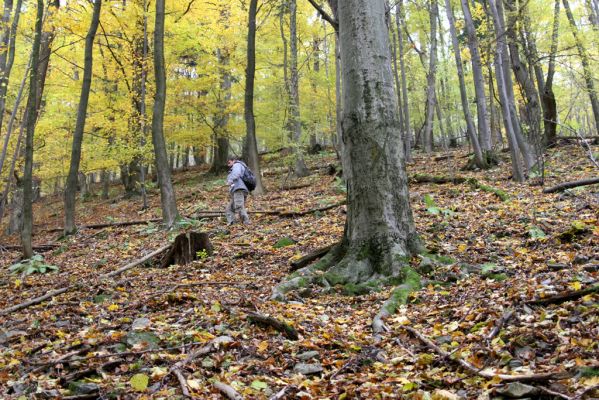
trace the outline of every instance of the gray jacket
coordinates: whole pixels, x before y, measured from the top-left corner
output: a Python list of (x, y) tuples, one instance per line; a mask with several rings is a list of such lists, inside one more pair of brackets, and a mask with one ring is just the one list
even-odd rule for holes
[(227, 177), (227, 182), (230, 188), (230, 192), (232, 193), (238, 190), (242, 190), (249, 194), (248, 189), (242, 179), (244, 172), (247, 167), (244, 163), (240, 161), (236, 161), (231, 168), (229, 173)]

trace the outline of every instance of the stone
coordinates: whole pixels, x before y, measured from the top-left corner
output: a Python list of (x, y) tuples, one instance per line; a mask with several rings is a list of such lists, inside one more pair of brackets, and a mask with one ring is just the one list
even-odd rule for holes
[(308, 364), (306, 363), (299, 363), (294, 366), (293, 372), (304, 375), (309, 375), (318, 374), (322, 372), (323, 368), (321, 364), (319, 363)]
[(94, 383), (87, 383), (76, 381), (69, 383), (68, 387), (70, 391), (74, 394), (82, 395), (91, 394), (99, 391), (99, 386)]
[(313, 358), (318, 358), (319, 356), (319, 352), (317, 351), (308, 351), (298, 354), (296, 356), (299, 360), (306, 361)]
[(143, 317), (145, 318), (138, 318), (133, 321), (131, 328), (133, 331), (142, 330), (146, 329), (151, 323), (150, 319)]
[(511, 398), (522, 398), (526, 396), (530, 396), (536, 394), (538, 390), (533, 386), (528, 385), (518, 382), (513, 382), (507, 384), (500, 388), (496, 389), (496, 392), (504, 396)]

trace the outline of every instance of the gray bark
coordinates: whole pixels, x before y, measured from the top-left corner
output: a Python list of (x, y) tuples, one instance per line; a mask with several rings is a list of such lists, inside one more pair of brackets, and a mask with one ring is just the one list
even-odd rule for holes
[(430, 10), (429, 14), (430, 24), (430, 42), (429, 67), (427, 77), (427, 94), (425, 123), (422, 138), (423, 149), (428, 153), (432, 152), (433, 144), (433, 131), (436, 96), (436, 80), (437, 58), (437, 28), (438, 6), (437, 0), (430, 0)]
[(254, 112), (254, 96), (255, 76), (256, 54), (255, 46), (256, 32), (256, 22), (257, 6), (258, 0), (251, 0), (249, 8), (248, 37), (247, 35), (247, 60), (246, 73), (244, 114), (246, 125), (246, 140), (245, 140), (247, 161), (248, 165), (253, 172), (256, 178), (256, 187), (253, 194), (262, 195), (265, 191), (261, 178), (261, 172), (258, 153)]
[(23, 221), (21, 229), (21, 242), (23, 250), (23, 259), (29, 259), (33, 256), (32, 239), (33, 218), (32, 211), (32, 191), (33, 149), (35, 125), (37, 117), (38, 79), (38, 67), (40, 63), (40, 52), (42, 29), (44, 7), (43, 0), (38, 0), (33, 44), (32, 51), (32, 67), (30, 71), (30, 82), (27, 109), (26, 135), (25, 146), (25, 161), (23, 181)]
[(599, 132), (599, 102), (591, 69), (591, 66), (588, 54), (580, 37), (568, 0), (563, 0), (564, 9), (565, 9), (568, 20), (571, 26), (572, 33), (574, 37), (576, 45), (583, 67), (583, 74), (591, 104), (591, 106), (593, 113), (596, 132)]
[(546, 145), (552, 145), (556, 143), (557, 137), (557, 104), (553, 90), (553, 81), (555, 74), (555, 61), (558, 48), (559, 32), (559, 28), (560, 0), (555, 0), (554, 11), (554, 20), (552, 28), (552, 35), (547, 74), (546, 79), (543, 85), (543, 89), (541, 99), (543, 106), (544, 116), (544, 136)]
[(407, 77), (404, 59), (404, 43), (402, 29), (403, 24), (404, 26), (403, 13), (403, 0), (398, 0), (396, 13), (395, 17), (395, 21), (397, 29), (398, 39), (399, 61), (400, 66), (403, 107), (403, 116), (404, 124), (403, 129), (404, 149), (406, 161), (411, 161), (412, 157), (411, 153), (412, 143), (412, 137), (407, 87)]
[(420, 242), (417, 236), (411, 213), (401, 139), (401, 128), (397, 114), (397, 98), (394, 92), (390, 63), (389, 40), (385, 24), (385, 9), (383, 0), (346, 0), (339, 3), (340, 40), (343, 71), (343, 135), (344, 149), (342, 157), (344, 172), (348, 188), (348, 213), (344, 238), (346, 250), (345, 257), (330, 271), (344, 277), (350, 282), (362, 282), (384, 276), (399, 276), (402, 272), (402, 257), (409, 256), (420, 250)]
[(156, 89), (154, 104), (152, 126), (152, 138), (154, 149), (156, 169), (161, 196), (162, 215), (164, 224), (168, 227), (172, 227), (178, 217), (175, 192), (172, 182), (170, 170), (168, 166), (168, 161), (164, 136), (164, 114), (166, 98), (166, 76), (164, 54), (164, 38), (165, 0), (156, 0), (156, 16), (154, 36), (154, 62)]
[(230, 117), (228, 107), (231, 97), (231, 90), (232, 84), (230, 68), (230, 57), (227, 48), (217, 49), (217, 57), (219, 62), (221, 78), (220, 89), (221, 89), (219, 98), (217, 101), (217, 106), (219, 114), (216, 119), (215, 123), (216, 147), (215, 155), (211, 169), (211, 172), (218, 173), (228, 170), (227, 161), (229, 154), (229, 141), (227, 128)]
[(295, 160), (295, 167), (294, 172), (296, 176), (301, 177), (309, 175), (303, 156), (301, 146), (301, 133), (302, 135), (300, 112), (299, 83), (298, 58), (297, 15), (297, 0), (289, 0), (290, 26), (290, 96), (291, 100), (290, 115), (290, 124), (292, 128), (292, 136), (294, 144)]
[(466, 124), (466, 133), (469, 138), (473, 148), (476, 164), (481, 168), (485, 168), (486, 164), (478, 138), (470, 111), (466, 88), (462, 61), (458, 39), (455, 26), (455, 20), (450, 0), (445, 0), (446, 10), (449, 23), (450, 32), (457, 69), (462, 107)]
[(76, 124), (73, 136), (70, 167), (67, 178), (64, 199), (65, 216), (64, 231), (64, 235), (70, 235), (76, 231), (75, 218), (75, 202), (77, 187), (77, 178), (79, 171), (82, 144), (87, 112), (88, 103), (92, 80), (93, 64), (93, 46), (96, 33), (99, 23), (102, 0), (95, 0), (94, 4), (92, 17), (89, 30), (87, 34), (85, 43), (84, 68), (84, 72)]
[(476, 35), (476, 31), (470, 10), (468, 0), (461, 0), (462, 8), (465, 19), (465, 27), (468, 39), (468, 45), (470, 50), (476, 101), (477, 107), (478, 135), (481, 148), (484, 152), (488, 152), (492, 151), (491, 136), (490, 130), (487, 121), (487, 113), (486, 98), (484, 86), (485, 84), (483, 75), (482, 64), (478, 40)]

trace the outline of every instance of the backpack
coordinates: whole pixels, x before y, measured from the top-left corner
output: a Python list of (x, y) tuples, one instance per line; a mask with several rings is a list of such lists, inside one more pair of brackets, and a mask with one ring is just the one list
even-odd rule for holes
[(243, 174), (241, 178), (243, 182), (247, 188), (250, 192), (254, 190), (256, 187), (256, 179), (254, 174), (251, 170), (245, 163), (238, 161), (239, 163), (243, 165), (244, 169), (244, 170)]

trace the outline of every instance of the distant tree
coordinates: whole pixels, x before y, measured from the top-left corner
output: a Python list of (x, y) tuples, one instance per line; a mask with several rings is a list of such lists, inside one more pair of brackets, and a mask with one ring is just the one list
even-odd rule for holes
[(87, 113), (88, 103), (92, 80), (93, 64), (93, 49), (96, 32), (99, 24), (102, 0), (94, 0), (93, 12), (89, 30), (86, 38), (84, 64), (84, 72), (76, 124), (73, 137), (70, 166), (64, 196), (64, 215), (65, 219), (64, 230), (65, 235), (70, 235), (76, 231), (75, 218), (75, 203), (77, 188), (77, 181), (81, 156), (81, 149)]

